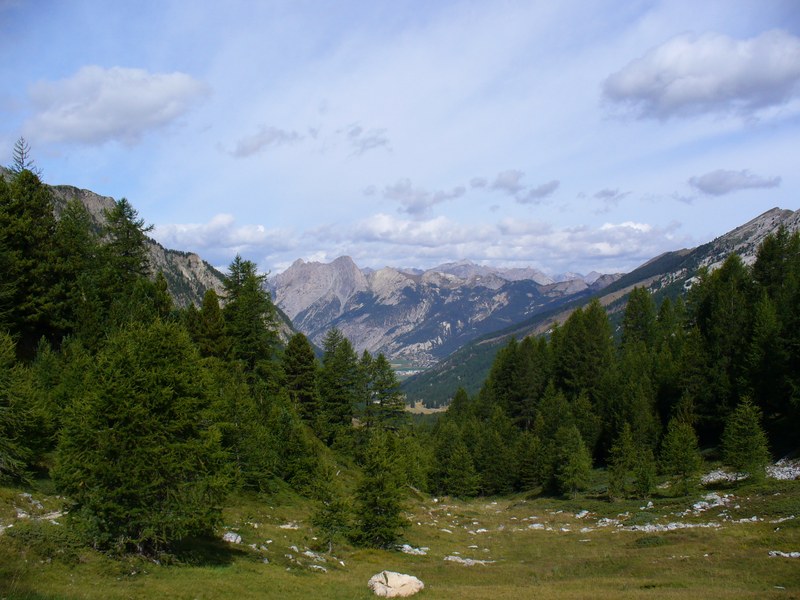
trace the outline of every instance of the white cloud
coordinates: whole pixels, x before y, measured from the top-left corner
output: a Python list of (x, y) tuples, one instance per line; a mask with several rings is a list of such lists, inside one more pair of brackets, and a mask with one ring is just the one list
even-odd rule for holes
[(771, 30), (751, 39), (737, 40), (718, 33), (706, 33), (702, 35), (682, 34), (651, 50), (605, 80), (603, 87), (605, 97), (628, 106), (640, 117), (661, 119), (705, 113), (737, 113), (752, 115), (761, 109), (783, 104), (800, 94), (800, 39), (781, 30)]
[(295, 143), (303, 139), (303, 136), (294, 131), (289, 131), (271, 126), (263, 126), (255, 134), (243, 138), (238, 141), (235, 148), (231, 154), (238, 158), (247, 157), (257, 153), (270, 146), (277, 146)]
[(238, 253), (271, 252), (292, 250), (296, 245), (290, 232), (278, 229), (268, 229), (262, 225), (237, 225), (234, 217), (229, 214), (217, 214), (208, 223), (164, 224), (155, 227), (153, 237), (166, 247), (202, 252), (204, 258), (213, 262), (226, 260)]
[(700, 176), (691, 177), (688, 182), (694, 188), (706, 194), (718, 196), (745, 189), (762, 188), (774, 188), (779, 186), (781, 182), (781, 177), (764, 177), (751, 173), (747, 170), (737, 171), (719, 169)]
[(36, 113), (23, 127), (26, 137), (49, 142), (78, 142), (88, 144), (101, 144), (113, 140), (134, 145), (145, 132), (163, 127), (185, 114), (192, 106), (208, 93), (208, 87), (184, 73), (150, 73), (146, 70), (118, 67), (106, 69), (98, 66), (85, 66), (71, 77), (57, 81), (40, 81), (30, 88), (30, 98)]
[[(547, 267), (558, 270), (595, 270), (608, 272), (631, 269), (687, 240), (676, 240), (677, 222), (662, 228), (639, 222), (606, 223), (597, 227), (556, 228), (544, 221), (505, 218), (496, 223), (464, 224), (442, 216), (424, 220), (409, 220), (386, 214), (376, 214), (362, 220), (351, 227), (318, 229), (304, 237), (332, 250), (326, 253), (331, 259), (340, 254), (350, 254), (360, 266), (380, 267), (385, 265), (423, 267), (463, 258), (499, 265)], [(304, 255), (311, 255), (310, 248)]]

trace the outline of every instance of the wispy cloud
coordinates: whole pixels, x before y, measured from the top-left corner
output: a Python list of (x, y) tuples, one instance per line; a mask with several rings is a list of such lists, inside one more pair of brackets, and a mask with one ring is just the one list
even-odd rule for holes
[(747, 170), (736, 171), (719, 169), (700, 176), (691, 177), (688, 181), (689, 185), (705, 194), (719, 196), (746, 189), (769, 188), (779, 187), (782, 178), (778, 176), (770, 177), (764, 177), (751, 173)]
[(302, 140), (303, 136), (294, 131), (290, 131), (271, 126), (262, 126), (255, 134), (241, 138), (236, 144), (235, 148), (231, 153), (233, 157), (241, 158), (251, 156), (260, 152), (266, 148), (272, 146), (278, 146), (292, 144)]
[[(384, 188), (383, 197), (396, 202), (400, 204), (399, 211), (418, 217), (424, 216), (437, 204), (459, 198), (465, 194), (466, 190), (464, 186), (457, 186), (449, 190), (443, 190), (431, 192), (421, 188), (414, 187), (410, 179), (406, 178)], [(374, 188), (367, 188), (364, 195), (374, 194)]]
[(137, 143), (145, 132), (166, 126), (183, 115), (210, 91), (206, 85), (184, 73), (151, 73), (143, 69), (116, 67), (107, 69), (96, 66), (85, 66), (71, 77), (57, 81), (40, 81), (30, 88), (30, 98), (36, 114), (22, 126), (28, 138), (50, 142), (78, 142), (88, 144), (100, 144), (110, 141), (119, 141), (131, 145)]
[(760, 109), (784, 103), (800, 94), (800, 38), (780, 30), (771, 30), (751, 39), (739, 40), (717, 33), (706, 33), (702, 35), (682, 34), (651, 50), (605, 80), (602, 90), (607, 98), (630, 108), (637, 117), (661, 119), (706, 113), (737, 113), (752, 115)]

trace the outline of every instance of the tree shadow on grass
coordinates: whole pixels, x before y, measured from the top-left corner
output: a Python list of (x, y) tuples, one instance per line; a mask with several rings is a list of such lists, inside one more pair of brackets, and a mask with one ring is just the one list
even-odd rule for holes
[(174, 563), (195, 566), (227, 566), (239, 559), (253, 558), (248, 548), (242, 548), (210, 536), (208, 537), (199, 537), (187, 538), (172, 545), (170, 554)]

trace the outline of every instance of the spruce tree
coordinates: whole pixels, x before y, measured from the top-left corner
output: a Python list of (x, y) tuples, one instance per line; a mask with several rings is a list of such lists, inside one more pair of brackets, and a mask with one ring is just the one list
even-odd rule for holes
[(770, 455), (766, 436), (760, 424), (761, 416), (759, 409), (746, 396), (728, 418), (722, 438), (722, 450), (724, 463), (739, 472), (747, 472), (754, 481), (762, 481), (765, 476), (765, 467), (769, 464)]
[(224, 281), (226, 303), (223, 312), (226, 328), (232, 343), (232, 357), (243, 362), (249, 377), (274, 378), (270, 363), (274, 357), (275, 350), (278, 342), (276, 312), (265, 286), (266, 276), (258, 274), (256, 264), (237, 255), (229, 267), (229, 272)]
[(677, 477), (680, 493), (687, 495), (695, 483), (695, 479), (699, 472), (702, 465), (702, 460), (699, 452), (697, 437), (691, 424), (674, 416), (669, 422), (666, 435), (662, 441), (661, 458), (662, 469), (666, 473)]
[(21, 479), (25, 477), (33, 454), (29, 437), (33, 416), (30, 409), (20, 398), (20, 384), (24, 384), (24, 366), (15, 365), (15, 346), (10, 336), (4, 332), (0, 332), (0, 481), (7, 479)]
[(320, 410), (317, 420), (316, 429), (321, 438), (330, 446), (335, 440), (349, 433), (358, 395), (360, 376), (357, 356), (349, 340), (338, 329), (333, 328), (326, 335), (323, 342), (324, 352), (320, 377)]
[(220, 506), (227, 490), (226, 457), (220, 445), (220, 433), (209, 421), (209, 390), (199, 357), (187, 334), (178, 325), (157, 322), (135, 326), (112, 335), (96, 359), (89, 385), (76, 396), (65, 412), (53, 474), (59, 490), (71, 500), (70, 518), (79, 523), (95, 546), (118, 552), (134, 551), (147, 554), (157, 554), (185, 537), (211, 533), (220, 516)]
[(563, 494), (569, 494), (574, 498), (579, 491), (587, 488), (592, 466), (591, 456), (583, 440), (577, 427), (573, 425), (569, 427), (563, 427), (558, 430), (555, 437), (556, 451), (554, 468), (555, 478), (559, 491)]
[(312, 346), (304, 334), (298, 332), (289, 339), (282, 357), (282, 367), (285, 379), (286, 388), (292, 401), (297, 408), (298, 413), (305, 423), (312, 425), (320, 409), (320, 402), (318, 386), (319, 367)]
[(389, 548), (397, 542), (401, 532), (410, 523), (402, 516), (403, 494), (401, 477), (398, 471), (396, 451), (390, 434), (379, 429), (375, 429), (370, 436), (362, 480), (357, 489), (355, 500), (357, 519), (354, 535), (355, 541), (361, 545), (374, 548)]

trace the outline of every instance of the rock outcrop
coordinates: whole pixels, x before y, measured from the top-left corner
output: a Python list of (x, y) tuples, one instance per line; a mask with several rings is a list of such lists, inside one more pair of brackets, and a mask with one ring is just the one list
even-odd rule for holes
[(424, 589), (424, 584), (421, 580), (414, 576), (385, 570), (369, 578), (368, 588), (377, 596), (387, 598), (397, 598), (408, 597), (413, 595)]

